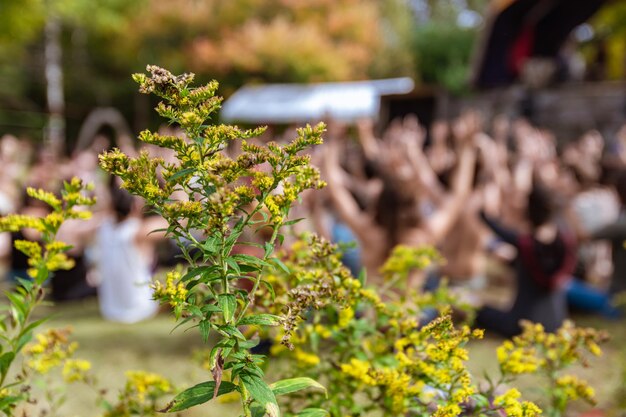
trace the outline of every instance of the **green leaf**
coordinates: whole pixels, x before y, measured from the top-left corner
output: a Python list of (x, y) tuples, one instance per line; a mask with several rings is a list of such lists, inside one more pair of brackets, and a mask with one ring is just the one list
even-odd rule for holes
[(218, 253), (218, 251), (220, 244), (221, 240), (219, 236), (214, 235), (209, 237), (205, 240), (205, 241), (202, 246), (203, 249), (212, 254)]
[(201, 310), (205, 315), (210, 312), (212, 313), (215, 312), (221, 312), (222, 310), (221, 308), (213, 304), (204, 304), (201, 308)]
[(261, 280), (261, 283), (265, 285), (269, 292), (271, 297), (271, 301), (274, 301), (276, 297), (276, 295), (272, 285), (267, 281), (265, 280)]
[(323, 409), (317, 408), (307, 408), (302, 410), (296, 415), (299, 417), (324, 417), (331, 416), (329, 412)]
[(244, 370), (239, 374), (239, 378), (254, 400), (258, 402), (265, 410), (266, 413), (271, 417), (279, 417), (280, 413), (274, 393), (266, 383), (257, 375), (251, 373)]
[(17, 281), (20, 285), (22, 287), (27, 291), (30, 292), (32, 289), (34, 285), (33, 281), (19, 277), (16, 277)]
[(236, 275), (241, 275), (241, 270), (236, 260), (231, 257), (229, 257), (225, 259), (226, 264), (230, 267), (228, 268), (234, 271)]
[(279, 258), (274, 257), (270, 259), (273, 262), (281, 269), (286, 273), (289, 274), (291, 271), (289, 269)]
[(232, 294), (219, 294), (218, 297), (218, 305), (221, 309), (223, 313), (224, 319), (227, 324), (230, 324), (232, 321), (237, 308), (237, 301), (236, 297)]
[(1, 375), (5, 375), (15, 357), (15, 353), (11, 351), (5, 353), (0, 356), (0, 373)]
[(167, 179), (167, 182), (173, 182), (180, 178), (189, 174), (191, 174), (195, 171), (195, 167), (189, 167), (191, 168), (186, 168), (179, 171), (178, 171)]
[(10, 300), (13, 307), (13, 314), (15, 318), (18, 323), (22, 324), (26, 316), (27, 308), (28, 308), (20, 296), (14, 293), (6, 291), (5, 293), (7, 297)]
[(261, 267), (262, 266), (272, 266), (269, 263), (257, 257), (245, 254), (236, 254), (231, 257), (239, 262)]
[(275, 395), (278, 396), (288, 394), (309, 388), (313, 388), (321, 390), (327, 395), (327, 392), (324, 386), (323, 386), (316, 381), (310, 378), (306, 377), (298, 377), (296, 378), (286, 379), (278, 381), (274, 383), (269, 386), (272, 390)]
[(12, 415), (12, 414), (8, 412), (13, 406), (13, 405), (18, 403), (19, 402), (24, 400), (24, 396), (8, 396), (1, 399), (0, 400), (0, 410), (4, 411), (6, 415)]
[(24, 346), (31, 341), (33, 332), (32, 331), (28, 331), (28, 332), (23, 333), (21, 337), (19, 339), (17, 344), (16, 349), (17, 352), (21, 351)]
[(34, 329), (50, 319), (50, 317), (45, 317), (40, 319), (39, 319), (29, 324), (23, 331), (24, 333), (32, 331)]
[(187, 310), (194, 316), (198, 317), (202, 317), (204, 316), (201, 309), (198, 306), (190, 304), (191, 305), (186, 306)]
[(230, 336), (232, 336), (244, 341), (247, 340), (243, 334), (234, 326), (230, 325), (225, 325), (217, 327), (221, 330), (226, 333)]
[(208, 266), (204, 265), (206, 266), (195, 267), (197, 268), (191, 268), (186, 274), (182, 276), (181, 281), (184, 282), (189, 280), (199, 275), (209, 271), (217, 269), (217, 267), (215, 266)]
[(490, 405), (490, 399), (485, 396), (480, 394), (478, 395), (472, 396), (472, 397), (476, 404), (476, 407), (480, 409), (485, 409), (489, 407)]
[(210, 332), (212, 325), (211, 321), (205, 320), (201, 320), (199, 323), (199, 328), (203, 342), (207, 343)]
[(241, 349), (249, 350), (259, 345), (261, 339), (257, 338), (256, 338), (244, 341), (238, 341), (238, 347)]
[(366, 285), (367, 277), (367, 272), (365, 268), (362, 268), (358, 275), (357, 280), (362, 284), (360, 285), (364, 286)]
[(239, 321), (238, 325), (247, 325), (270, 326), (279, 326), (282, 322), (282, 317), (270, 314), (259, 314), (257, 315), (250, 315), (243, 318)]
[(242, 230), (233, 229), (232, 233), (227, 237), (225, 241), (224, 248), (226, 253), (230, 253), (231, 250), (234, 245), (242, 233)]
[(253, 404), (250, 408), (251, 413), (252, 417), (264, 417), (266, 413), (265, 414), (265, 409), (259, 405)]
[[(202, 404), (214, 398), (215, 381), (208, 381), (196, 385), (181, 392), (162, 410), (159, 412), (174, 412), (184, 410), (197, 405)], [(220, 385), (217, 394), (219, 396), (235, 391), (239, 391), (238, 386), (228, 381), (223, 381)]]
[(290, 220), (288, 221), (283, 223), (283, 226), (288, 226), (296, 224), (300, 222), (306, 218), (296, 218), (298, 219)]

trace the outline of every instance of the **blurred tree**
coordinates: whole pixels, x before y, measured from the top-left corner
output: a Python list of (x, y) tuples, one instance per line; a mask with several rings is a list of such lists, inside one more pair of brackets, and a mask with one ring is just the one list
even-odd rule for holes
[(453, 25), (444, 26), (433, 24), (425, 24), (415, 30), (414, 37), (415, 58), (417, 62), (417, 68), (422, 82), (443, 87), (453, 93), (458, 94), (467, 91), (468, 85), (471, 58), (475, 41), (477, 36), (477, 29), (463, 28)]
[(422, 0), (420, 6), (416, 8), (423, 16), (417, 15), (417, 19), (423, 23), (415, 26), (413, 32), (413, 54), (416, 61), (416, 68), (422, 82), (443, 87), (454, 94), (465, 93), (468, 89), (468, 84), (471, 60), (475, 44), (489, 1), (485, 0)]
[(2, 0), (0, 19), (0, 81), (6, 88), (0, 89), (0, 133), (9, 129), (5, 124), (16, 123), (15, 110), (29, 110), (23, 123), (41, 129), (45, 110), (44, 31), (47, 16), (54, 10), (60, 21), (63, 61), (65, 107), (70, 143), (90, 110), (96, 106), (118, 107), (129, 120), (136, 120), (135, 126), (147, 126), (150, 115), (148, 97), (135, 94), (129, 74), (143, 70), (146, 64), (153, 63), (169, 68), (174, 72), (195, 71), (202, 82), (212, 78), (218, 79), (222, 86), (220, 93), (227, 96), (243, 84), (251, 82), (303, 82), (348, 80), (410, 75), (426, 83), (440, 85), (454, 92), (462, 92), (465, 88), (471, 52), (483, 9), (489, 0), (167, 0)]
[(142, 0), (131, 2), (123, 0), (4, 0), (10, 7), (0, 14), (0, 22), (8, 22), (5, 28), (0, 26), (0, 60), (3, 64), (0, 74), (14, 89), (0, 92), (0, 105), (44, 111), (43, 31), (52, 6), (60, 21), (69, 137), (73, 137), (89, 109), (95, 106), (115, 106), (133, 118), (149, 112), (145, 97), (134, 95), (128, 74), (143, 69), (147, 63), (155, 63), (177, 72), (195, 71), (201, 79), (216, 78), (222, 83), (221, 93), (227, 95), (246, 82), (299, 82), (348, 80), (414, 74), (410, 43), (412, 19), (405, 0), (276, 0)]
[(398, 52), (404, 47), (404, 59), (409, 65), (401, 68), (404, 73), (411, 72), (409, 45), (397, 41), (395, 21), (390, 26), (384, 17), (390, 3), (402, 3), (402, 1), (379, 2), (371, 0), (231, 0), (227, 2), (216, 0), (197, 1), (191, 0), (171, 0), (167, 2), (151, 0), (147, 15), (138, 15), (133, 23), (134, 33), (125, 45), (131, 51), (141, 50), (147, 63), (152, 55), (158, 55), (163, 59), (158, 63), (179, 70), (186, 69), (220, 79), (223, 85), (232, 88), (250, 81), (277, 82), (299, 82), (362, 79), (373, 73), (379, 76), (397, 75), (398, 66), (375, 65), (380, 53), (391, 45)]
[[(4, 131), (11, 131), (37, 137), (42, 135), (45, 122), (44, 111), (49, 112), (48, 135), (57, 146), (61, 146), (64, 139), (65, 101), (67, 86), (63, 86), (63, 74), (68, 72), (71, 85), (90, 88), (95, 84), (86, 70), (88, 66), (87, 59), (74, 59), (80, 56), (88, 57), (87, 44), (80, 42), (81, 35), (86, 33), (100, 35), (118, 31), (123, 20), (134, 11), (139, 2), (128, 2), (124, 0), (3, 0), (0, 16), (0, 80), (7, 88), (0, 89), (0, 127)], [(71, 113), (74, 109), (71, 105), (67, 108)]]

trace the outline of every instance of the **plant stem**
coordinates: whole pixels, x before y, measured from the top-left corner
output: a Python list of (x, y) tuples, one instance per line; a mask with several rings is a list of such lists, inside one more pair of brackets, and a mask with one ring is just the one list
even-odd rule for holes
[(252, 413), (249, 404), (249, 395), (247, 390), (243, 384), (242, 382), (239, 386), (241, 391), (242, 407), (243, 407), (244, 417), (252, 417)]
[[(255, 294), (260, 284), (261, 280), (265, 267), (262, 267), (258, 272), (254, 281), (253, 287), (249, 293), (249, 295), (235, 323), (239, 322), (244, 316), (249, 306), (254, 303)], [(273, 233), (268, 243), (273, 247), (277, 238), (280, 227), (279, 225), (274, 225)], [(267, 261), (269, 254), (265, 254), (263, 257), (263, 261)]]

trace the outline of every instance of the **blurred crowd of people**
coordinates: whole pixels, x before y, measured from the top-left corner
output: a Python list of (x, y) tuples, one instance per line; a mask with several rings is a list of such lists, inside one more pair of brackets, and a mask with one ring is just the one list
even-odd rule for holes
[[(396, 245), (433, 246), (439, 250), (447, 262), (411, 276), (408, 286), (431, 292), (443, 279), (476, 295), (477, 300), (488, 293), (497, 271), (508, 271), (516, 295), (511, 308), (500, 309), (485, 305), (478, 310), (477, 325), (510, 337), (518, 332), (520, 318), (542, 323), (549, 330), (555, 330), (573, 309), (591, 311), (612, 318), (620, 317), (615, 297), (626, 288), (626, 125), (612, 138), (604, 138), (596, 131), (590, 131), (577, 138), (558, 138), (551, 132), (532, 125), (526, 120), (499, 116), (488, 122), (478, 113), (470, 110), (454, 120), (437, 120), (427, 130), (414, 115), (395, 120), (378, 136), (373, 121), (364, 119), (352, 125), (329, 120), (324, 144), (311, 151), (312, 163), (320, 168), (329, 187), (321, 191), (308, 192), (294, 209), (294, 216), (308, 219), (297, 226), (315, 231), (333, 242), (355, 244), (344, 252), (343, 260), (356, 276), (365, 267), (371, 284), (379, 285), (378, 270)], [(164, 226), (162, 218), (146, 215), (141, 202), (119, 189), (119, 184), (98, 168), (98, 154), (111, 146), (106, 137), (96, 137), (89, 148), (74, 152), (69, 158), (58, 159), (45, 147), (38, 149), (29, 142), (5, 134), (0, 143), (0, 213), (45, 214), (45, 207), (24, 195), (27, 186), (59, 191), (62, 180), (76, 176), (94, 184), (98, 201), (91, 222), (70, 221), (62, 228), (60, 238), (74, 246), (75, 269), (55, 273), (50, 282), (53, 298), (58, 301), (77, 299), (98, 294), (103, 317), (124, 322), (140, 321), (158, 312), (148, 284), (158, 264), (174, 264), (175, 250), (162, 234), (149, 232)], [(13, 249), (11, 243), (20, 238), (37, 239), (28, 232), (3, 236), (0, 251), (5, 260), (7, 281), (24, 276), (28, 266), (23, 255)], [(130, 138), (117, 138), (116, 145), (129, 155), (138, 154)], [(290, 130), (280, 137), (267, 134), (259, 141), (289, 139)], [(153, 156), (171, 157), (150, 146)]]
[(370, 121), (360, 121), (352, 130), (355, 140), (350, 140), (350, 129), (337, 123), (330, 123), (324, 147), (314, 156), (329, 184), (322, 199), (317, 196), (311, 209), (314, 218), (327, 220), (318, 223), (317, 231), (336, 241), (358, 241), (358, 249), (346, 255), (346, 262), (356, 273), (364, 266), (374, 283), (379, 268), (396, 245), (437, 247), (447, 262), (412, 276), (408, 286), (432, 291), (444, 277), (454, 286), (464, 287), (479, 303), (489, 294), (495, 270), (508, 271), (513, 283), (514, 300), (509, 308), (484, 305), (478, 309), (477, 325), (509, 337), (518, 333), (521, 318), (542, 323), (549, 332), (557, 329), (572, 309), (598, 313), (611, 318), (620, 317), (616, 295), (626, 290), (626, 213), (622, 211), (626, 200), (626, 126), (619, 130), (614, 138), (604, 138), (596, 131), (589, 131), (577, 138), (557, 138), (554, 133), (534, 126), (524, 119), (497, 117), (488, 124), (478, 112), (469, 111), (452, 121), (437, 120), (427, 131), (413, 115), (394, 121), (378, 138)]

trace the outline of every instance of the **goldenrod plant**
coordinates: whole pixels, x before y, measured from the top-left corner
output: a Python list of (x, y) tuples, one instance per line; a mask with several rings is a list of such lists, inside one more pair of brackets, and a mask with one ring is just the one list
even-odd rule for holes
[[(550, 417), (559, 417), (563, 416), (569, 403), (575, 400), (582, 400), (592, 405), (596, 405), (594, 389), (585, 381), (573, 374), (565, 373), (565, 370), (575, 364), (581, 364), (588, 367), (588, 356), (598, 356), (602, 354), (599, 344), (607, 339), (607, 333), (590, 328), (578, 328), (570, 321), (565, 322), (563, 326), (554, 333), (546, 333), (542, 325), (526, 321), (522, 323), (523, 330), (522, 334), (504, 342), (497, 350), (500, 373), (500, 379), (488, 392), (494, 392), (493, 387), (501, 383), (510, 383), (515, 381), (516, 377), (523, 374), (536, 374), (544, 378), (545, 382), (544, 396), (546, 397), (545, 414)], [(519, 396), (517, 390), (513, 389), (496, 399), (496, 403), (511, 404), (511, 398)]]
[[(354, 276), (341, 264), (336, 247), (313, 235), (306, 236), (290, 250), (276, 250), (283, 242), (283, 228), (295, 222), (288, 217), (292, 205), (303, 191), (325, 185), (306, 154), (308, 148), (322, 143), (323, 124), (301, 128), (292, 142), (283, 146), (273, 142), (262, 145), (250, 141), (264, 129), (243, 130), (234, 126), (215, 124), (212, 119), (220, 104), (216, 82), (192, 88), (193, 74), (174, 75), (160, 67), (148, 66), (148, 74), (134, 74), (142, 93), (153, 93), (162, 99), (155, 110), (171, 124), (182, 128), (183, 136), (165, 136), (147, 130), (140, 133), (139, 140), (174, 152), (173, 163), (145, 152), (133, 158), (116, 149), (100, 156), (100, 166), (122, 179), (122, 188), (145, 199), (147, 204), (170, 224), (163, 232), (178, 243), (185, 266), (166, 275), (165, 283), (155, 283), (155, 297), (172, 308), (179, 324), (197, 328), (208, 352), (201, 357), (209, 379), (178, 393), (163, 411), (176, 412), (220, 398), (239, 399), (244, 417), (291, 415), (311, 417), (376, 415), (453, 417), (463, 415), (535, 417), (543, 412), (535, 403), (523, 401), (516, 388), (500, 393), (520, 373), (543, 370), (552, 382), (547, 411), (557, 417), (572, 398), (589, 394), (579, 381), (561, 374), (561, 369), (582, 358), (578, 353), (583, 344), (594, 353), (601, 338), (595, 333), (568, 325), (556, 335), (546, 335), (533, 326), (534, 331), (505, 344), (498, 352), (503, 377), (486, 388), (467, 369), (469, 341), (483, 337), (483, 332), (453, 321), (450, 306), (457, 303), (446, 287), (426, 296), (405, 290), (410, 272), (440, 260), (434, 249), (397, 248), (381, 273), (387, 278), (383, 294)], [(255, 350), (262, 337), (275, 338), (270, 353), (288, 358), (289, 377), (269, 384), (263, 370), (283, 359), (268, 358)], [(244, 246), (254, 246), (260, 255), (241, 254)], [(571, 349), (560, 351), (553, 344), (562, 342)], [(439, 315), (424, 315), (430, 309)], [(521, 357), (514, 350), (522, 349)]]
[[(292, 142), (284, 146), (271, 142), (264, 146), (245, 141), (262, 133), (263, 129), (242, 130), (237, 127), (210, 123), (222, 100), (216, 96), (217, 82), (196, 88), (192, 87), (193, 74), (176, 76), (157, 66), (148, 66), (149, 74), (134, 74), (142, 93), (153, 93), (162, 99), (155, 110), (171, 124), (180, 126), (185, 137), (159, 135), (147, 130), (140, 133), (139, 139), (145, 143), (169, 149), (175, 153), (177, 161), (172, 163), (143, 152), (134, 159), (116, 149), (100, 156), (100, 164), (106, 171), (121, 178), (123, 188), (145, 199), (149, 206), (168, 221), (169, 227), (163, 232), (178, 243), (187, 266), (186, 272), (171, 272), (164, 285), (155, 285), (155, 298), (171, 305), (180, 324), (194, 323), (205, 343), (216, 339), (210, 354), (211, 379), (185, 390), (174, 398), (164, 411), (179, 411), (232, 392), (239, 393), (244, 416), (261, 415), (279, 416), (280, 412), (275, 396), (318, 385), (315, 381), (307, 379), (277, 381), (270, 386), (265, 380), (262, 368), (265, 358), (250, 351), (259, 341), (242, 333), (243, 327), (280, 326), (290, 319), (279, 315), (257, 312), (259, 288), (272, 286), (264, 278), (266, 271), (285, 266), (274, 254), (275, 245), (283, 241), (281, 228), (293, 223), (287, 220), (290, 208), (304, 190), (323, 186), (318, 170), (309, 164), (309, 156), (303, 154), (309, 147), (322, 143), (323, 124), (301, 128)], [(268, 230), (269, 239), (261, 244), (242, 241), (243, 232), (251, 230)], [(238, 253), (234, 249), (243, 245), (261, 247), (263, 255), (259, 257)], [(224, 150), (231, 145), (240, 148), (239, 156), (230, 158)], [(326, 415), (323, 410), (301, 410), (306, 415)]]
[[(605, 340), (605, 333), (589, 328), (577, 328), (569, 321), (554, 334), (545, 332), (540, 324), (523, 323), (524, 332), (520, 336), (504, 341), (497, 351), (500, 377), (483, 379), (470, 374), (466, 365), (470, 355), (466, 346), (470, 341), (483, 339), (483, 330), (471, 330), (466, 323), (453, 322), (451, 307), (466, 312), (468, 308), (443, 285), (433, 293), (412, 294), (406, 299), (404, 287), (387, 286), (387, 293), (380, 294), (352, 277), (341, 263), (334, 247), (314, 236), (307, 236), (296, 242), (283, 260), (291, 272), (287, 274), (276, 271), (268, 276), (277, 295), (275, 301), (266, 305), (269, 312), (290, 304), (290, 294), (297, 293), (303, 284), (316, 285), (331, 294), (341, 294), (334, 303), (326, 304), (317, 302), (299, 316), (297, 330), (288, 329), (275, 335), (276, 344), (270, 349), (274, 355), (289, 358), (295, 366), (287, 368), (291, 375), (316, 376), (326, 388), (327, 396), (306, 396), (309, 405), (328, 410), (332, 416), (356, 416), (381, 413), (387, 416), (403, 416), (410, 415), (450, 417), (459, 415), (532, 417), (540, 414), (561, 417), (572, 400), (582, 399), (593, 405), (593, 391), (586, 382), (565, 371), (574, 364), (587, 364), (589, 355), (598, 356), (601, 352), (598, 344)], [(381, 270), (389, 282), (402, 283), (414, 269), (421, 269), (441, 260), (434, 249), (397, 247)], [(536, 403), (522, 400), (522, 393), (514, 386), (522, 374), (533, 374), (546, 379), (540, 408)], [(285, 408), (298, 407), (300, 403), (292, 400), (284, 404)], [(287, 339), (293, 350), (278, 343)], [(471, 318), (471, 314), (462, 314), (464, 319)], [(438, 317), (433, 317), (432, 311), (439, 312)]]
[[(53, 271), (72, 268), (74, 263), (65, 253), (72, 247), (56, 239), (60, 226), (68, 219), (85, 219), (91, 216), (90, 212), (80, 208), (93, 205), (96, 201), (85, 194), (90, 188), (74, 177), (71, 181), (65, 182), (59, 197), (45, 190), (30, 188), (26, 190), (29, 197), (46, 203), (50, 210), (45, 216), (39, 217), (23, 214), (13, 214), (0, 218), (0, 232), (18, 232), (24, 229), (31, 229), (37, 232), (40, 237), (38, 241), (15, 240), (15, 248), (28, 257), (28, 277), (18, 278), (15, 287), (5, 293), (8, 300), (8, 312), (0, 316), (0, 411), (8, 416), (12, 416), (18, 404), (28, 401), (32, 402), (31, 389), (32, 378), (38, 375), (45, 375), (54, 369), (61, 369), (62, 375), (68, 383), (84, 380), (86, 371), (91, 367), (88, 362), (72, 358), (77, 345), (68, 341), (68, 330), (50, 330), (46, 333), (38, 334), (34, 342), (30, 343), (37, 328), (45, 322), (45, 318), (33, 320), (33, 312), (45, 299), (45, 283)], [(58, 406), (48, 391), (48, 401), (51, 408)]]
[(116, 403), (112, 404), (105, 400), (101, 400), (102, 407), (106, 410), (102, 417), (157, 416), (158, 402), (167, 395), (171, 394), (174, 390), (169, 380), (159, 374), (135, 370), (126, 372), (126, 382), (123, 388), (119, 393)]
[[(481, 330), (472, 330), (465, 324), (456, 329), (451, 317), (449, 306), (458, 302), (443, 286), (437, 293), (397, 297), (397, 288), (392, 284), (383, 295), (352, 276), (341, 263), (336, 247), (311, 234), (296, 242), (283, 260), (291, 273), (286, 274), (276, 271), (267, 278), (274, 283), (278, 303), (268, 304), (267, 308), (281, 309), (281, 305), (288, 304), (290, 312), (297, 311), (291, 325), (278, 334), (271, 353), (292, 359), (298, 375), (317, 376), (328, 392), (327, 396), (306, 397), (309, 404), (329, 411), (332, 416), (353, 416), (381, 413), (387, 416), (422, 415), (455, 416), (467, 411), (465, 407), (479, 392), (466, 367), (468, 353), (464, 346), (469, 340), (483, 337)], [(411, 272), (439, 261), (440, 257), (433, 248), (416, 249), (397, 247), (383, 268), (387, 282), (403, 282)], [(333, 294), (333, 303), (322, 303), (323, 297), (301, 297), (292, 302), (291, 294), (306, 295), (303, 288), (314, 294)], [(441, 313), (430, 322), (419, 319), (427, 309)], [(285, 407), (297, 407), (300, 403), (291, 401)]]

